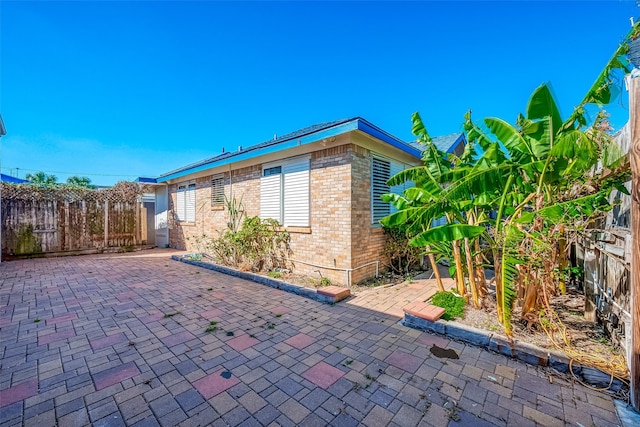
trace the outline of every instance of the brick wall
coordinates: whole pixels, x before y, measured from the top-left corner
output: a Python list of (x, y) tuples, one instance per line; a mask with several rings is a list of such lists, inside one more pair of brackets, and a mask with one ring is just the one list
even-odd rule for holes
[[(380, 228), (371, 227), (371, 198), (370, 191), (371, 157), (369, 151), (356, 145), (348, 144), (311, 152), (310, 175), (310, 228), (290, 229), (291, 239), (292, 259), (311, 263), (318, 266), (306, 265), (300, 262), (295, 264), (294, 272), (317, 278), (328, 277), (335, 283), (346, 284), (346, 272), (317, 266), (351, 268), (380, 259), (383, 235)], [(196, 221), (192, 223), (180, 223), (174, 220), (169, 223), (170, 247), (197, 252), (196, 238), (203, 235), (217, 236), (217, 231), (225, 229), (228, 213), (225, 209), (211, 206), (211, 175), (196, 179)], [(225, 173), (225, 196), (242, 200), (247, 216), (257, 216), (260, 212), (260, 188), (261, 164)], [(355, 283), (374, 274), (376, 269), (374, 265), (353, 272), (351, 282)], [(170, 210), (175, 206), (178, 183), (169, 186)]]

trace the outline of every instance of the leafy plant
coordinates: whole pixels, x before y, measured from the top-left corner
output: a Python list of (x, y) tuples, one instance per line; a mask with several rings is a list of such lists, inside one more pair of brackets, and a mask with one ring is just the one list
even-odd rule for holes
[(466, 301), (464, 297), (458, 296), (450, 292), (439, 292), (441, 291), (435, 293), (431, 299), (431, 304), (445, 309), (445, 312), (442, 317), (445, 320), (453, 320), (456, 318), (462, 317)]
[(332, 281), (327, 277), (325, 276), (320, 279), (319, 285), (323, 287), (327, 286), (331, 286), (332, 285)]

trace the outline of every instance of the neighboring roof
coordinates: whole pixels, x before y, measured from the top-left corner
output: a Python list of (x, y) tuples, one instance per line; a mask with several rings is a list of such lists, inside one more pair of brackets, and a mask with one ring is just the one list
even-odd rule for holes
[(22, 179), (19, 178), (4, 174), (0, 174), (0, 180), (1, 182), (14, 183), (26, 183), (30, 181)]
[(324, 138), (328, 138), (352, 131), (359, 130), (379, 139), (417, 158), (421, 157), (422, 149), (404, 141), (386, 132), (360, 117), (345, 119), (322, 123), (303, 128), (294, 132), (245, 148), (240, 147), (237, 151), (225, 152), (221, 154), (183, 167), (163, 174), (157, 178), (157, 182), (163, 182), (201, 171), (251, 158), (284, 150), (318, 141)]
[[(452, 153), (455, 149), (460, 143), (465, 141), (464, 134), (462, 133), (454, 133), (448, 135), (433, 137), (431, 142), (441, 151), (448, 153)], [(421, 149), (419, 150), (423, 151), (425, 146), (417, 142), (411, 142), (410, 144), (416, 148)]]
[(0, 115), (0, 137), (6, 135), (6, 130), (2, 117), (1, 113)]

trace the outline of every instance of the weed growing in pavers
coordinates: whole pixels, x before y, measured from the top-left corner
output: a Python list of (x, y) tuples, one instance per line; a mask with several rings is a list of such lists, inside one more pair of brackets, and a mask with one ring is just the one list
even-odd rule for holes
[(457, 412), (457, 406), (454, 406), (450, 408), (445, 408), (445, 410), (447, 413), (448, 420), (449, 419), (453, 421), (456, 422), (460, 420), (460, 417)]
[(339, 350), (342, 348), (339, 346), (335, 346), (336, 349)]
[(342, 365), (347, 366), (348, 366), (352, 364), (353, 362), (354, 361), (350, 359), (348, 360)]
[(255, 340), (256, 336), (254, 334), (250, 334), (249, 336), (250, 338), (254, 338)]
[(276, 314), (275, 318), (276, 317), (278, 318), (282, 317), (282, 314)]
[(210, 287), (211, 288), (207, 288), (207, 291), (211, 291), (214, 289)]
[(206, 328), (205, 331), (206, 332), (208, 333), (217, 331), (217, 326), (210, 326)]
[(41, 319), (37, 318), (32, 322), (36, 323), (41, 322)]
[(270, 323), (267, 327), (267, 329), (275, 329), (275, 325), (274, 323)]
[(178, 315), (182, 314), (182, 313), (178, 311), (179, 312), (170, 313), (166, 313), (164, 314), (164, 318), (170, 318), (175, 316)]
[(359, 383), (355, 382), (353, 382), (353, 390), (356, 391), (360, 390), (361, 389), (361, 385)]

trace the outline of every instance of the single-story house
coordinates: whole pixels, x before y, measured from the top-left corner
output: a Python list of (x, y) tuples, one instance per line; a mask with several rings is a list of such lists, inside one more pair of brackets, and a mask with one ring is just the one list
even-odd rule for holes
[[(421, 164), (421, 148), (418, 144), (402, 141), (362, 118), (357, 117), (313, 125), (256, 145), (241, 147), (163, 174), (156, 179), (156, 202), (155, 209), (156, 227), (155, 244), (180, 249), (195, 250), (192, 236), (215, 236), (217, 231), (225, 228), (227, 223), (224, 198), (242, 200), (247, 216), (276, 219), (290, 233), (295, 272), (319, 277), (318, 272), (336, 283), (355, 283), (376, 273), (375, 260), (384, 263), (382, 252), (383, 234), (379, 219), (389, 214), (392, 208), (379, 197), (388, 191), (401, 192), (403, 188), (389, 188), (386, 183), (390, 176), (406, 168)], [(461, 154), (465, 142), (463, 134), (455, 134), (434, 139), (434, 143), (444, 151)]]

